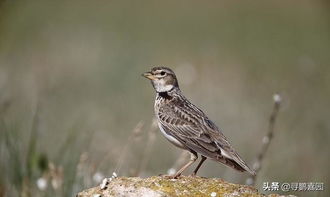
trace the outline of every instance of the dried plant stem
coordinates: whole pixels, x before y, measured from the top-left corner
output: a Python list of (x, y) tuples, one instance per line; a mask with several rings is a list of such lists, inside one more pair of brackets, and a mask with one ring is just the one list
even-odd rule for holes
[(133, 142), (134, 139), (139, 138), (142, 134), (142, 128), (144, 124), (142, 121), (140, 122), (139, 122), (133, 130), (128, 139), (126, 144), (123, 149), (118, 160), (118, 162), (115, 168), (114, 172), (119, 173), (119, 172), (125, 161), (125, 159), (128, 153), (130, 147)]
[(151, 125), (149, 130), (148, 132), (148, 136), (147, 143), (144, 149), (143, 155), (140, 163), (137, 169), (135, 174), (133, 175), (137, 176), (139, 175), (146, 169), (147, 165), (148, 164), (152, 149), (153, 146), (156, 138), (156, 134), (155, 132), (157, 129), (157, 120), (154, 118)]
[(255, 185), (256, 180), (258, 173), (259, 172), (261, 168), (261, 164), (269, 147), (269, 146), (274, 134), (274, 128), (279, 109), (280, 109), (281, 99), (280, 95), (278, 94), (274, 94), (273, 98), (274, 102), (274, 104), (272, 112), (270, 116), (269, 121), (268, 129), (267, 133), (262, 140), (262, 146), (254, 164), (253, 163), (253, 167), (256, 173), (256, 176), (250, 176), (246, 181), (247, 184), (251, 185)]

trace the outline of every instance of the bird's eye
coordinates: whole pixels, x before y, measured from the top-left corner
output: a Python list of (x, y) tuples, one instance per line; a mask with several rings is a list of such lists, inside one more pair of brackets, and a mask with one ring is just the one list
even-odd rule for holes
[(163, 76), (167, 73), (163, 71), (159, 74), (161, 74)]

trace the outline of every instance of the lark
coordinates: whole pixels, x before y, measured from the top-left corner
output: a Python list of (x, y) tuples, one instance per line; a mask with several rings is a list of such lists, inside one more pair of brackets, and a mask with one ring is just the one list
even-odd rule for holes
[(169, 177), (175, 178), (179, 177), (182, 173), (185, 170), (197, 160), (199, 155), (202, 157), (200, 161), (191, 175), (195, 176), (203, 163), (208, 158), (214, 160), (241, 172), (246, 171), (255, 176), (255, 173), (242, 159), (230, 144), (220, 129), (207, 117), (203, 111), (189, 101), (181, 92), (176, 75), (170, 68), (164, 67), (153, 67), (150, 72), (143, 73), (143, 76), (150, 79), (152, 85), (156, 92), (156, 97), (154, 106), (154, 110), (158, 123), (159, 129), (166, 139), (179, 148), (189, 151), (191, 155), (190, 160), (172, 176)]

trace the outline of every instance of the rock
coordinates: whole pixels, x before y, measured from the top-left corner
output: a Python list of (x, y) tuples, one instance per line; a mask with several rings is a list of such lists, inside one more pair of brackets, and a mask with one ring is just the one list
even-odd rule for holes
[[(111, 179), (107, 184), (102, 184), (102, 190), (100, 186), (88, 189), (77, 194), (77, 197), (114, 197), (112, 196), (121, 197), (138, 197), (142, 196), (147, 197), (159, 197), (170, 196), (179, 197), (183, 196), (214, 197), (221, 197), (219, 196), (230, 197), (246, 196), (257, 197), (265, 197), (266, 195), (258, 193), (256, 188), (249, 186), (230, 183), (223, 181), (222, 179), (212, 178), (192, 177), (182, 176), (177, 179), (171, 179), (160, 176), (155, 176), (147, 178), (131, 177), (120, 177)], [(281, 197), (277, 194), (272, 194), (268, 197)]]

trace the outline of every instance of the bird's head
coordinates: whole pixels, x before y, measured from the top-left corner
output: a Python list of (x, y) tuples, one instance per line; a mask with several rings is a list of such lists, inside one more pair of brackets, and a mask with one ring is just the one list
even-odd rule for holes
[(173, 88), (177, 88), (179, 87), (177, 79), (174, 72), (169, 68), (165, 67), (155, 67), (151, 69), (151, 71), (143, 73), (142, 76), (146, 77), (146, 78), (150, 79), (153, 86), (157, 93), (158, 92), (166, 92), (172, 90)]

